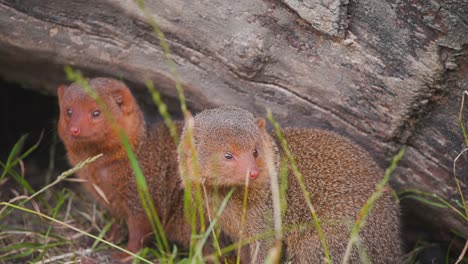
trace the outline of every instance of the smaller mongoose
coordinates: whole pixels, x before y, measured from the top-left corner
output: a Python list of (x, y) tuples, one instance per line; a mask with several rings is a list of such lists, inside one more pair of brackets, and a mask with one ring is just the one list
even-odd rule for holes
[[(206, 204), (207, 213), (213, 215), (217, 213), (213, 208), (219, 208), (219, 204), (231, 189), (235, 190), (223, 211), (218, 222), (222, 231), (235, 241), (239, 241), (242, 229), (242, 239), (258, 237), (257, 242), (249, 244), (247, 253), (242, 252), (243, 260), (253, 263), (263, 263), (273, 243), (273, 207), (267, 161), (271, 160), (277, 175), (281, 165), (286, 155), (277, 137), (270, 136), (265, 128), (265, 119), (256, 118), (248, 111), (234, 107), (222, 107), (204, 111), (196, 115), (191, 121), (186, 123), (179, 146), (179, 169), (183, 181), (191, 180), (204, 186), (207, 196)], [(335, 133), (318, 129), (294, 128), (284, 128), (282, 132), (296, 161), (299, 170), (303, 175), (305, 184), (320, 222), (331, 258), (332, 263), (341, 263), (350, 235), (351, 228), (363, 206), (374, 191), (382, 172), (372, 159), (369, 154), (349, 140)], [(295, 263), (325, 263), (325, 253), (308, 206), (298, 181), (292, 172), (290, 163), (286, 160), (288, 169), (286, 198), (287, 206), (283, 218), (283, 260)], [(386, 189), (371, 211), (366, 224), (360, 233), (360, 251), (354, 247), (349, 256), (350, 263), (361, 263), (361, 256), (366, 255), (371, 263), (401, 263), (401, 256), (399, 208), (393, 199), (390, 190)], [(247, 176), (249, 179), (245, 220), (243, 224), (244, 191)], [(192, 127), (193, 143), (197, 160), (193, 160), (188, 136), (189, 126)], [(198, 165), (198, 176), (192, 168), (196, 161)], [(262, 236), (269, 233), (269, 237)]]
[[(117, 133), (99, 105), (85, 91), (82, 87), (75, 83), (68, 86), (63, 85), (58, 88), (58, 99), (60, 110), (58, 125), (58, 133), (66, 148), (68, 160), (72, 166), (88, 158), (103, 153), (102, 157), (81, 169), (77, 173), (78, 177), (85, 180), (84, 185), (87, 191), (93, 195), (110, 213), (116, 220), (125, 221), (128, 227), (129, 234), (127, 249), (132, 252), (136, 252), (141, 249), (152, 231), (150, 223), (141, 204), (136, 186), (135, 177), (125, 150)], [(151, 196), (167, 237), (169, 241), (177, 244), (182, 248), (188, 248), (190, 243), (191, 226), (185, 221), (183, 209), (184, 192), (178, 174), (176, 144), (172, 139), (168, 128), (162, 123), (147, 124), (141, 111), (129, 88), (122, 82), (108, 78), (95, 78), (88, 81), (89, 85), (100, 97), (115, 120), (116, 124), (121, 127), (128, 137), (132, 148), (136, 155), (145, 177)], [(125, 258), (125, 254), (115, 253), (116, 258)], [(179, 131), (183, 128), (181, 123), (175, 122)]]

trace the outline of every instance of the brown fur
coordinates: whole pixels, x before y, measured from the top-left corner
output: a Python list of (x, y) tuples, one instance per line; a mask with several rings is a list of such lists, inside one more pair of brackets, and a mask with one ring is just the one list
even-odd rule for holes
[[(125, 151), (119, 137), (114, 130), (102, 111), (96, 119), (91, 116), (95, 110), (101, 110), (95, 101), (87, 95), (83, 89), (76, 83), (69, 86), (61, 86), (58, 90), (60, 113), (58, 125), (58, 132), (66, 148), (69, 161), (72, 166), (85, 159), (96, 155), (100, 153), (104, 154), (101, 158), (76, 172), (79, 178), (87, 180), (84, 184), (85, 188), (105, 207), (109, 210), (112, 216), (119, 220), (124, 220), (127, 224), (129, 231), (128, 250), (134, 252), (142, 248), (145, 240), (152, 231), (149, 221), (142, 207), (136, 187), (135, 178)], [(91, 88), (97, 92), (120, 127), (125, 131), (136, 154), (141, 168), (146, 178), (149, 190), (169, 241), (177, 243), (183, 247), (188, 247), (190, 242), (190, 227), (185, 221), (183, 214), (183, 193), (178, 176), (176, 146), (164, 124), (154, 124), (148, 127), (144, 120), (143, 115), (129, 89), (121, 82), (113, 79), (103, 78), (96, 78), (89, 81)], [(92, 185), (98, 186), (104, 193), (109, 202), (108, 204)], [(177, 123), (178, 129), (181, 130), (182, 124)], [(77, 135), (73, 135), (73, 131), (79, 131)], [(71, 117), (66, 113), (72, 110)]]
[[(216, 201), (222, 200), (228, 191), (234, 186), (236, 191), (224, 210), (219, 223), (222, 230), (234, 240), (239, 240), (243, 203), (245, 178), (249, 171), (258, 170), (261, 174), (250, 181), (248, 193), (247, 211), (243, 237), (251, 237), (273, 229), (272, 207), (269, 175), (265, 164), (269, 154), (276, 162), (276, 169), (279, 169), (279, 160), (286, 156), (282, 150), (278, 152), (279, 141), (271, 137), (265, 130), (265, 123), (263, 119), (256, 119), (247, 111), (232, 106), (205, 111), (195, 116), (193, 130), (200, 175), (196, 178), (190, 167), (193, 163), (188, 146), (180, 143), (179, 166), (183, 180), (187, 177), (205, 184), (209, 197), (207, 201), (211, 208), (216, 207)], [(364, 204), (373, 192), (383, 173), (367, 153), (349, 140), (334, 133), (322, 130), (312, 129), (286, 128), (282, 132), (302, 174), (313, 204), (320, 221), (333, 263), (341, 263), (350, 235), (350, 228)], [(325, 263), (324, 251), (299, 184), (288, 165), (287, 209), (284, 215), (283, 224), (285, 231), (283, 242), (285, 253), (283, 257), (295, 263)], [(400, 263), (402, 254), (400, 246), (399, 225), (399, 209), (387, 189), (376, 203), (360, 235), (360, 239), (371, 263)], [(260, 240), (258, 257), (255, 263), (263, 263), (273, 238)], [(349, 263), (361, 263), (360, 258), (354, 246)], [(253, 262), (253, 254), (256, 244), (252, 243), (247, 257)], [(235, 160), (226, 160), (224, 156), (226, 152), (233, 154)], [(258, 152), (258, 158), (251, 155), (256, 148)], [(186, 138), (187, 126), (181, 138)], [(307, 225), (301, 230), (297, 225)]]

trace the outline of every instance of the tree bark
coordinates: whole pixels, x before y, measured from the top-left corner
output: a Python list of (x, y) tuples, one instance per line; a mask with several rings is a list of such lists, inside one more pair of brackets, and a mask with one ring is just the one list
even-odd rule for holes
[[(391, 179), (391, 185), (399, 192), (412, 188), (436, 194), (454, 204), (462, 198), (455, 184), (455, 176), (461, 181), (462, 192), (467, 200), (468, 167), (466, 153), (458, 159), (454, 176), (454, 160), (466, 146), (458, 119), (462, 92), (468, 88), (468, 1), (432, 0), (399, 1), (295, 0), (274, 1), (270, 0), (204, 1), (160, 0), (147, 2), (146, 7), (165, 34), (190, 108), (195, 111), (221, 105), (238, 105), (262, 117), (268, 108), (283, 126), (319, 127), (334, 130), (351, 138), (369, 151), (383, 168), (387, 167), (392, 157), (403, 145), (407, 146), (406, 154)], [(128, 81), (136, 93), (143, 92), (145, 80), (152, 80), (165, 96), (176, 99), (175, 82), (162, 48), (142, 10), (131, 0), (118, 1), (54, 0), (32, 1), (0, 0), (0, 75), (2, 79), (19, 83), (28, 88), (54, 93), (57, 86), (67, 81), (63, 70), (64, 64), (80, 69), (88, 76), (113, 76)], [(403, 200), (405, 208), (432, 225), (436, 225), (447, 233), (451, 230), (468, 237), (468, 223), (450, 209), (426, 206), (415, 200)], [(466, 126), (468, 112), (465, 108), (462, 118)]]

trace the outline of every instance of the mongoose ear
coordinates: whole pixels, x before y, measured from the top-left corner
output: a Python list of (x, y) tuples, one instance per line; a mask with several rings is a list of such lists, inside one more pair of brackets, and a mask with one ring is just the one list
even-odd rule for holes
[(132, 112), (134, 104), (135, 104), (133, 96), (128, 88), (119, 88), (121, 89), (117, 89), (113, 92), (112, 97), (115, 102), (119, 107), (124, 114), (128, 114), (128, 113)]
[(261, 131), (265, 130), (265, 128), (266, 122), (264, 118), (256, 118), (256, 122), (258, 127)]
[(66, 85), (61, 85), (57, 88), (57, 92), (58, 100), (60, 101), (63, 97), (63, 95), (67, 87)]

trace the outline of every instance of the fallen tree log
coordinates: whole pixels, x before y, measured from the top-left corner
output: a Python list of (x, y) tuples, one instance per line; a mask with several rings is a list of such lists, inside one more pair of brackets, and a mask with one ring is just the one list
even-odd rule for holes
[[(404, 145), (408, 146), (405, 156), (391, 180), (391, 184), (400, 194), (409, 188), (437, 195), (454, 205), (463, 203), (454, 178), (460, 181), (462, 194), (467, 200), (468, 168), (466, 154), (462, 154), (455, 165), (455, 158), (467, 147), (458, 121), (463, 90), (468, 90), (468, 3), (461, 1), (400, 1), (294, 0), (274, 1), (268, 0), (204, 1), (162, 0), (146, 2), (146, 8), (164, 33), (190, 108), (195, 111), (225, 104), (241, 106), (259, 115), (264, 115), (268, 107), (283, 126), (319, 127), (334, 130), (351, 138), (371, 152), (382, 167), (388, 166), (392, 156)], [(80, 69), (88, 76), (114, 76), (128, 81), (136, 93), (143, 93), (145, 80), (152, 80), (167, 98), (178, 98), (174, 86), (176, 77), (172, 74), (165, 54), (144, 13), (133, 1), (94, 1), (72, 0), (19, 1), (1, 0), (0, 5), (0, 75), (2, 79), (20, 84), (28, 89), (39, 89), (53, 94), (58, 84), (67, 82), (63, 69), (65, 64)], [(451, 230), (468, 238), (468, 222), (451, 209), (430, 206), (413, 199), (403, 201), (405, 217), (415, 216), (427, 225), (444, 231), (435, 240), (445, 241), (451, 239)], [(466, 124), (468, 112), (466, 108), (461, 110), (462, 123)]]

